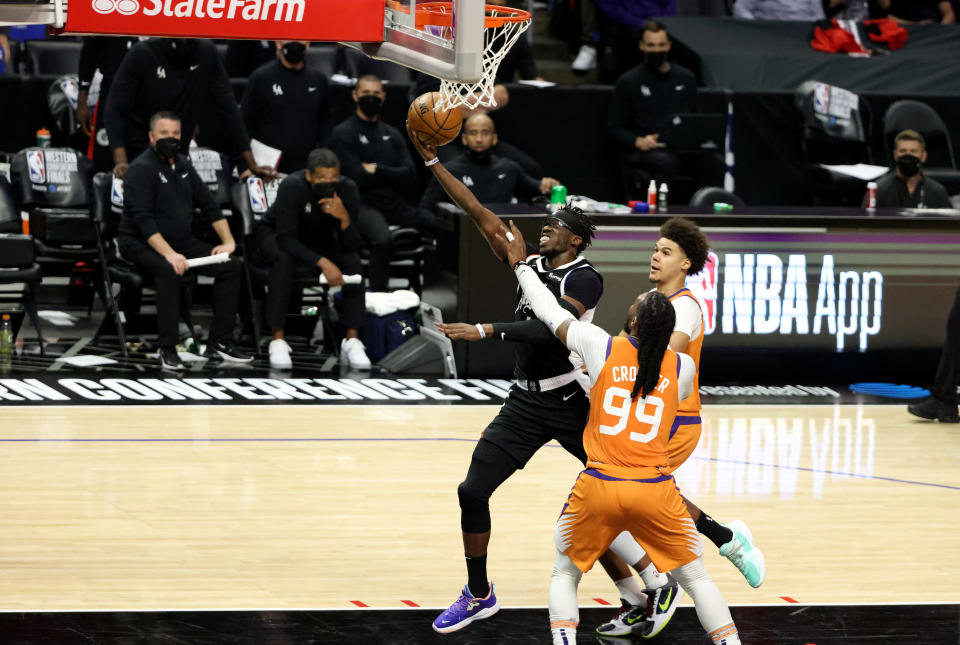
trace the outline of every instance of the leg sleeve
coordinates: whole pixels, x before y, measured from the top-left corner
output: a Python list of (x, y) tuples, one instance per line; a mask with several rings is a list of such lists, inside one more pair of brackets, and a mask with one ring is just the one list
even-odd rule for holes
[(702, 625), (709, 635), (716, 641), (716, 636), (728, 636), (738, 634), (725, 600), (705, 569), (701, 557), (682, 566), (675, 569), (671, 572), (681, 586), (691, 597), (695, 605), (696, 612)]
[(557, 551), (551, 578), (548, 603), (551, 629), (568, 628), (575, 630), (579, 622), (579, 614), (577, 592), (582, 573), (567, 555)]

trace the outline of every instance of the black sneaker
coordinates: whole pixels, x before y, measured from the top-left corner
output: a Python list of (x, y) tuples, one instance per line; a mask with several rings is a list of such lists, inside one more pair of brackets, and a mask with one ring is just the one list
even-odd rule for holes
[(211, 340), (207, 345), (204, 353), (207, 358), (213, 361), (220, 361), (236, 363), (247, 363), (252, 362), (253, 356), (245, 353), (238, 349), (232, 342), (224, 343), (213, 341)]
[(960, 423), (960, 416), (957, 404), (950, 403), (939, 400), (932, 396), (929, 396), (916, 403), (908, 406), (908, 412), (913, 415), (924, 419), (933, 420), (937, 420), (943, 423)]
[(175, 347), (169, 346), (160, 347), (159, 356), (162, 369), (169, 370), (181, 370), (185, 369), (185, 366), (182, 360), (181, 360)]

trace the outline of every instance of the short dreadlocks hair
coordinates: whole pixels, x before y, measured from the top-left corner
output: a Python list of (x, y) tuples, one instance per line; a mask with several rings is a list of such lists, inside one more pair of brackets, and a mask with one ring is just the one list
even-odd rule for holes
[(694, 222), (684, 218), (676, 217), (667, 220), (661, 227), (659, 231), (660, 236), (676, 243), (684, 252), (692, 264), (686, 274), (695, 275), (701, 272), (707, 260), (710, 247), (706, 236)]

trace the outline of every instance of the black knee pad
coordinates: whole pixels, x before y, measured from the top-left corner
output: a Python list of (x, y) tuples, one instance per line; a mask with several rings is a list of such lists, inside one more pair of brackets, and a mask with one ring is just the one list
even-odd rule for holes
[(479, 490), (466, 480), (458, 486), (458, 494), (461, 511), (461, 531), (472, 533), (484, 533), (490, 530), (491, 526), (489, 507), (490, 494)]

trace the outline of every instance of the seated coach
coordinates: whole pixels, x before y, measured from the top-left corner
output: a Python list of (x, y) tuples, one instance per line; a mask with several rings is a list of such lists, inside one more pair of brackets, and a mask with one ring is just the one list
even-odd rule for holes
[[(155, 290), (161, 365), (167, 369), (184, 369), (176, 350), (181, 298), (181, 279), (188, 270), (215, 277), (213, 296), (213, 317), (206, 352), (208, 359), (236, 362), (249, 362), (253, 357), (242, 353), (233, 345), (232, 338), (241, 281), (241, 269), (236, 260), (189, 269), (187, 259), (223, 253), (232, 254), (235, 249), (235, 241), (218, 205), (186, 155), (180, 154), (181, 119), (172, 112), (160, 111), (150, 118), (149, 147), (128, 166), (124, 181), (124, 208), (119, 230), (119, 246), (122, 256), (133, 263), (153, 281)], [(215, 247), (192, 236), (194, 209), (199, 209), (208, 220), (222, 243)]]
[(341, 346), (341, 360), (353, 369), (369, 369), (371, 364), (358, 333), (366, 317), (365, 298), (362, 284), (344, 284), (343, 275), (362, 274), (362, 265), (356, 250), (361, 246), (361, 237), (354, 223), (360, 209), (359, 189), (353, 180), (341, 175), (339, 158), (330, 149), (315, 149), (308, 155), (307, 168), (290, 174), (281, 182), (274, 202), (257, 231), (261, 256), (269, 262), (267, 306), (267, 323), (272, 327), (273, 337), (269, 347), (270, 365), (278, 370), (291, 368), (290, 348), (285, 339), (286, 320), (295, 273), (304, 270), (323, 275), (331, 286), (342, 286), (345, 336)]

